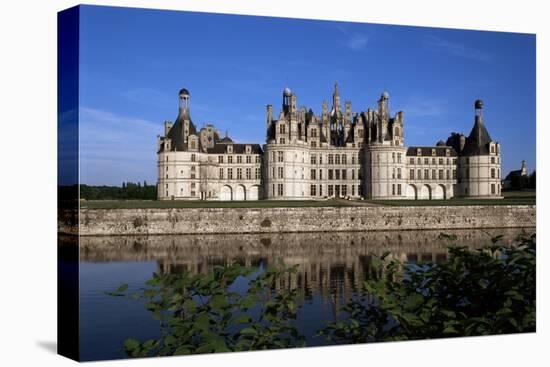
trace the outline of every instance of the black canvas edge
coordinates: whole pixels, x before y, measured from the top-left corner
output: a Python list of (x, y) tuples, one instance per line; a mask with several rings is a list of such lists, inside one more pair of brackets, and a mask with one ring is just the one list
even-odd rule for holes
[(78, 239), (79, 195), (79, 46), (80, 8), (76, 6), (62, 11), (57, 14), (58, 31), (57, 36), (57, 76), (58, 88), (57, 92), (58, 122), (58, 173), (58, 224), (57, 267), (57, 353), (68, 358), (80, 361), (79, 304), (79, 243)]

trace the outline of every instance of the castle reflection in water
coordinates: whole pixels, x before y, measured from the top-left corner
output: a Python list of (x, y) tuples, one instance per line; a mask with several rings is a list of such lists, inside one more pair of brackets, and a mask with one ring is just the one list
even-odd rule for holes
[[(411, 262), (432, 261), (439, 262), (446, 261), (450, 242), (441, 236), (440, 231), (369, 232), (276, 234), (209, 235), (101, 237), (80, 237), (80, 262), (157, 261), (157, 272), (168, 273), (187, 271), (194, 273), (208, 273), (217, 265), (226, 265), (237, 263), (246, 266), (254, 266), (274, 264), (280, 259), (287, 265), (298, 265), (298, 271), (280, 282), (279, 287), (298, 289), (304, 298), (309, 299), (313, 294), (320, 295), (324, 302), (338, 303), (351, 297), (364, 280), (375, 275), (371, 265), (373, 256), (389, 252), (389, 257)], [(492, 230), (444, 231), (456, 236), (455, 245), (477, 248), (491, 245), (491, 238), (497, 235), (503, 235), (498, 244), (507, 245), (517, 243), (518, 236), (533, 234), (535, 229), (496, 229)]]

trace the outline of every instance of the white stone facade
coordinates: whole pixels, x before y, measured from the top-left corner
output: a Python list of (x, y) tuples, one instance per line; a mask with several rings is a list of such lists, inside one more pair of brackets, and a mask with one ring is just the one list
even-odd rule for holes
[(339, 89), (335, 84), (330, 112), (327, 102), (323, 102), (321, 115), (315, 115), (311, 109), (297, 108), (297, 96), (287, 88), (283, 91), (282, 108), (277, 118), (273, 118), (273, 106), (267, 105), (266, 143), (263, 148), (256, 144), (235, 144), (227, 135), (222, 139), (213, 125), (207, 125), (198, 132), (190, 117), (189, 92), (185, 89), (180, 90), (180, 109), (176, 123), (165, 122), (165, 136), (158, 138), (158, 199), (163, 200), (256, 200), (260, 199), (279, 200), (320, 200), (333, 197), (342, 197), (352, 199), (449, 199), (454, 197), (483, 198), (501, 198), (500, 144), (491, 139), (484, 125), (482, 113), (483, 104), (479, 99), (475, 104), (475, 124), (469, 136), (453, 132), (446, 142), (442, 141), (431, 147), (406, 147), (404, 143), (404, 115), (401, 111), (391, 118), (387, 91), (382, 94), (375, 109), (353, 113), (348, 100), (341, 109)]

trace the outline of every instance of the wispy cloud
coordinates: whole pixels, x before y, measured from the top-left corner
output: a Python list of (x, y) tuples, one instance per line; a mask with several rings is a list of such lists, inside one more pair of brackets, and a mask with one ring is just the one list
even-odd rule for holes
[(359, 51), (365, 49), (369, 41), (369, 37), (367, 35), (363, 34), (356, 33), (351, 35), (349, 39), (347, 41), (346, 46), (350, 49), (355, 51)]
[(401, 109), (405, 114), (405, 118), (410, 117), (416, 118), (419, 117), (435, 117), (443, 115), (447, 113), (448, 107), (448, 101), (444, 99), (434, 98), (427, 98), (416, 96), (411, 96), (407, 101)]
[(347, 27), (342, 24), (336, 24), (335, 29), (343, 35), (344, 35), (344, 39), (342, 44), (349, 49), (355, 51), (360, 51), (365, 49), (368, 44), (370, 40), (370, 36), (365, 33), (354, 32), (350, 31)]
[(476, 60), (484, 62), (490, 62), (493, 58), (491, 54), (481, 50), (462, 43), (454, 42), (435, 36), (431, 35), (424, 38), (424, 45), (427, 47), (438, 49), (446, 52), (452, 55), (464, 58)]
[(83, 182), (93, 184), (120, 184), (120, 182), (132, 180), (136, 181), (145, 179), (150, 180), (155, 179), (156, 141), (156, 136), (162, 133), (163, 128), (161, 124), (134, 117), (126, 116), (98, 109), (83, 107), (80, 111), (80, 142), (81, 176)]

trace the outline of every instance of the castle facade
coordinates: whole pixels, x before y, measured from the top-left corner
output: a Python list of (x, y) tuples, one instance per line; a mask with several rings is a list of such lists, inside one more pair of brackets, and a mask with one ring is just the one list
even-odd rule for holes
[(334, 197), (354, 199), (449, 199), (453, 197), (478, 198), (501, 198), (501, 177), (500, 144), (490, 137), (483, 118), (483, 102), (476, 99), (474, 124), (469, 136), (453, 132), (446, 141), (441, 140), (434, 146), (405, 146), (404, 131), (404, 113), (399, 111), (393, 117), (390, 112), (388, 91), (381, 94), (375, 109), (353, 113), (350, 101), (341, 102), (339, 88), (335, 83), (331, 108), (325, 100), (320, 115), (305, 107), (297, 108), (297, 96), (288, 87), (283, 90), (281, 111), (274, 116), (272, 104), (266, 107), (266, 144), (262, 147), (258, 144), (235, 143), (226, 135), (222, 138), (219, 131), (210, 123), (198, 130), (190, 115), (189, 92), (183, 88), (179, 94), (179, 113), (175, 122), (165, 121), (165, 136), (158, 136), (158, 200), (164, 200), (309, 200), (322, 200)]

